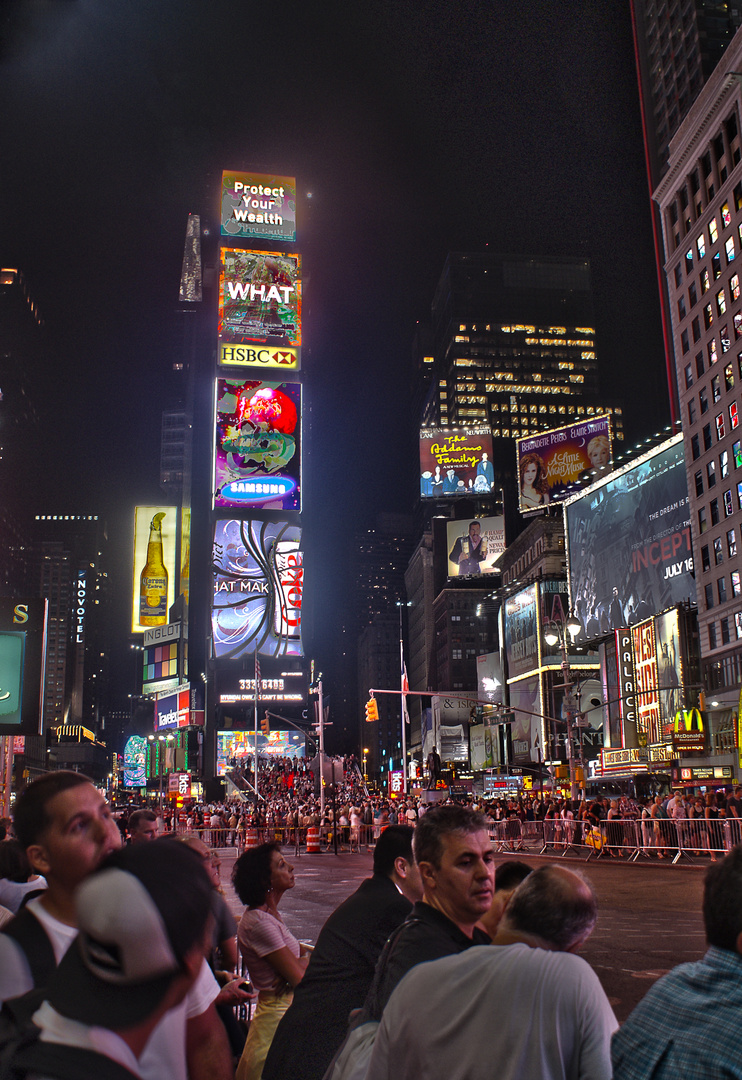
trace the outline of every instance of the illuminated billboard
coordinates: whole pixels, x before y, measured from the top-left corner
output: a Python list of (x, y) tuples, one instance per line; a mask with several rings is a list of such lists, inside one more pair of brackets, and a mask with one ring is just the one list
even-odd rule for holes
[(511, 679), (538, 668), (539, 664), (538, 620), (537, 615), (537, 587), (535, 583), (526, 587), (514, 595), (507, 597), (505, 601), (505, 646), (508, 676)]
[(285, 521), (273, 522), (228, 519), (216, 521), (214, 528), (213, 560), (214, 592), (212, 608), (212, 627), (214, 654), (217, 659), (234, 659), (257, 652), (262, 656), (302, 656), (301, 623), (303, 592), (303, 554), (301, 548), (301, 528)]
[(218, 331), (220, 363), (235, 363), (234, 354), (225, 354), (222, 347), (252, 345), (273, 346), (279, 349), (297, 349), (301, 347), (301, 286), (300, 255), (281, 252), (269, 252), (224, 248), (221, 252), (222, 261), (220, 278)]
[(131, 735), (124, 746), (124, 759), (123, 786), (129, 788), (146, 786), (146, 762), (147, 740), (141, 736)]
[(499, 557), (505, 550), (504, 520), (502, 516), (477, 519), (464, 519), (447, 522), (448, 577), (477, 576), (496, 572)]
[(584, 475), (588, 470), (609, 468), (612, 462), (610, 418), (606, 415), (520, 439), (516, 441), (519, 488), (519, 508), (522, 514), (553, 502), (562, 501), (592, 481)]
[(249, 173), (224, 170), (222, 177), (221, 204), (221, 234), (237, 238), (274, 238), (293, 243), (296, 238), (296, 180), (292, 177)]
[(574, 614), (582, 621), (588, 640), (623, 626), (632, 626), (654, 614), (687, 601), (695, 603), (696, 598), (691, 541), (691, 532), (682, 437), (678, 436), (564, 503), (570, 588)]
[(219, 378), (216, 382), (215, 427), (215, 445), (213, 467), (213, 506), (218, 509), (258, 508), (301, 511), (300, 476), (301, 385), (297, 383), (279, 383), (256, 380), (238, 381)]
[(155, 707), (155, 726), (157, 730), (187, 727), (190, 725), (190, 685), (186, 683), (177, 687), (175, 691), (167, 693), (161, 693), (157, 695)]
[[(276, 659), (263, 658), (260, 662), (258, 697), (259, 705), (287, 705), (306, 707), (308, 676), (300, 662), (285, 657)], [(242, 670), (232, 670), (236, 665), (230, 665), (227, 669), (219, 668), (216, 673), (216, 693), (218, 703), (222, 705), (253, 705), (256, 696), (254, 670), (249, 673)]]
[[(223, 776), (232, 766), (230, 762), (235, 758), (239, 767), (251, 767), (254, 759), (254, 731), (223, 731), (217, 731), (217, 776)], [(292, 731), (271, 731), (268, 736), (258, 733), (258, 753), (260, 757), (304, 758), (306, 737), (300, 733)]]
[(420, 432), (420, 490), (422, 498), (440, 498), (444, 499), (475, 494), (487, 495), (494, 488), (494, 469), (492, 463), (492, 441), (491, 430), (487, 425), (456, 429), (439, 429), (423, 428)]
[(43, 677), (45, 662), (47, 617), (47, 601), (37, 598), (25, 600), (0, 598), (0, 736), (40, 735), (42, 731), (43, 703)]
[(142, 633), (152, 627), (167, 624), (169, 610), (175, 599), (176, 568), (176, 544), (178, 529), (177, 508), (173, 506), (137, 506), (135, 510), (133, 550), (133, 569), (131, 623), (132, 633)]

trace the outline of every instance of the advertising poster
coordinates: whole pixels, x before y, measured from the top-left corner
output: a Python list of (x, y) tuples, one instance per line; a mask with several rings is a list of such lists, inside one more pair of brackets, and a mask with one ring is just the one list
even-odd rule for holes
[(301, 385), (297, 383), (280, 383), (257, 380), (237, 381), (219, 378), (216, 383), (213, 501), (214, 508), (258, 508), (301, 511), (300, 476)]
[(540, 679), (537, 673), (515, 683), (509, 684), (510, 707), (514, 711), (515, 719), (511, 726), (513, 757), (515, 764), (525, 764), (538, 760), (537, 741), (543, 756), (542, 727), (540, 689)]
[(188, 727), (190, 723), (190, 685), (186, 683), (176, 688), (175, 692), (158, 694), (156, 699), (155, 712), (155, 725), (158, 730)]
[(675, 715), (683, 708), (681, 688), (683, 684), (683, 672), (679, 633), (678, 612), (676, 608), (654, 617), (657, 671), (661, 717), (661, 727), (662, 739), (667, 742), (672, 738)]
[(494, 469), (492, 463), (492, 439), (490, 426), (474, 426), (460, 429), (435, 429), (423, 428), (420, 432), (420, 489), (422, 498), (440, 498), (444, 499), (475, 494), (486, 495), (494, 490)]
[(214, 594), (212, 608), (212, 627), (214, 654), (217, 659), (235, 659), (258, 652), (261, 656), (302, 656), (301, 625), (303, 590), (303, 554), (301, 548), (301, 528), (290, 523), (227, 519), (215, 522), (213, 552)]
[(535, 583), (505, 599), (505, 645), (508, 675), (510, 680), (539, 667), (538, 643), (537, 588)]
[(36, 598), (27, 600), (0, 598), (0, 736), (20, 736), (41, 734), (43, 711), (43, 679), (45, 660), (47, 617), (47, 601)]
[(146, 756), (147, 740), (141, 736), (131, 735), (124, 746), (124, 763), (123, 786), (129, 788), (146, 786)]
[(175, 599), (176, 569), (176, 546), (178, 531), (178, 512), (176, 506), (136, 506), (134, 522), (131, 627), (133, 633), (142, 633), (154, 626), (167, 625), (169, 610)]
[(478, 695), (480, 702), (485, 701), (495, 704), (503, 704), (503, 687), (502, 666), (499, 651), (477, 656), (477, 679)]
[(288, 242), (294, 242), (296, 238), (296, 178), (272, 175), (237, 172), (225, 170), (222, 176), (221, 207), (221, 235), (239, 238), (275, 238)]
[(637, 695), (638, 725), (639, 732), (645, 734), (648, 743), (659, 743), (660, 739), (660, 704), (657, 674), (656, 643), (653, 620), (650, 619), (632, 628)]
[(606, 414), (580, 423), (544, 432), (516, 441), (519, 488), (519, 509), (523, 514), (551, 503), (562, 501), (592, 481), (591, 477), (583, 475), (594, 469), (608, 469), (612, 463), (612, 451), (610, 419)]
[(653, 615), (686, 601), (696, 603), (691, 534), (682, 437), (678, 436), (660, 446), (629, 467), (621, 470), (565, 503), (565, 512), (570, 588), (574, 613), (582, 620), (588, 639), (643, 621)]
[[(250, 758), (254, 758), (254, 731), (239, 731), (223, 730), (217, 732), (217, 776), (223, 776), (232, 767), (253, 767)], [(273, 757), (304, 758), (306, 738), (302, 733), (276, 730), (270, 732), (267, 737), (258, 731), (258, 757)]]
[(254, 344), (298, 349), (301, 345), (301, 286), (300, 255), (281, 252), (268, 252), (223, 248), (220, 281), (218, 334), (221, 363), (228, 363), (222, 352), (222, 346)]
[(448, 577), (477, 576), (496, 572), (499, 558), (505, 549), (504, 517), (500, 516), (477, 519), (464, 519), (447, 522)]
[[(260, 660), (259, 685), (258, 699), (261, 704), (276, 705), (306, 706), (308, 679), (308, 675), (300, 661), (283, 658), (274, 660), (266, 658)], [(218, 702), (223, 705), (241, 704), (250, 707), (255, 701), (255, 684), (254, 667), (250, 670), (249, 660), (246, 665), (249, 671), (235, 671), (231, 665), (227, 669), (221, 668), (216, 671), (216, 692)]]

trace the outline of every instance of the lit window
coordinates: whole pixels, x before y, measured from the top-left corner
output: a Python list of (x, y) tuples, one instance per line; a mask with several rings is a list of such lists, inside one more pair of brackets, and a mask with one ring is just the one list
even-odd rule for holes
[(726, 311), (726, 303), (725, 294), (723, 288), (717, 293), (716, 300), (717, 310), (718, 314), (723, 315)]
[(733, 502), (731, 489), (724, 492), (724, 504), (725, 516), (728, 517), (733, 514)]
[(731, 223), (731, 216), (729, 208), (729, 205), (726, 201), (722, 206), (720, 211), (722, 220), (722, 226), (725, 230)]
[(734, 462), (734, 468), (736, 469), (742, 467), (742, 442), (738, 440), (732, 444), (732, 454)]
[(714, 461), (710, 461), (707, 465), (707, 486), (710, 488), (716, 485), (716, 466)]
[(701, 272), (700, 279), (701, 288), (702, 294), (706, 293), (710, 287), (710, 278), (708, 270), (709, 269), (703, 268)]
[(729, 407), (729, 410), (731, 429), (736, 429), (739, 423), (738, 411), (738, 407), (736, 402), (732, 402)]
[(708, 345), (708, 349), (709, 363), (712, 365), (716, 363), (718, 359), (718, 355), (717, 351), (716, 342), (713, 338)]
[(740, 292), (739, 275), (734, 273), (730, 279), (730, 293), (733, 300), (735, 301), (740, 298)]
[(734, 613), (736, 635), (737, 639), (742, 638), (742, 611)]
[(714, 402), (716, 402), (720, 399), (721, 395), (720, 382), (720, 375), (717, 374), (713, 377), (711, 382), (712, 396)]
[(729, 472), (728, 453), (725, 449), (720, 455), (719, 459), (720, 465), (720, 477), (723, 479), (727, 477)]
[(728, 391), (734, 387), (734, 377), (732, 364), (730, 363), (724, 367), (725, 385), (725, 389)]
[(699, 259), (705, 258), (706, 251), (704, 235), (700, 234), (696, 241), (696, 245)]
[(712, 244), (716, 242), (718, 238), (718, 231), (717, 220), (714, 216), (711, 220), (709, 224), (708, 229), (710, 240)]
[[(691, 247), (686, 253), (685, 257), (686, 273), (691, 272), (693, 265), (693, 252)], [(742, 225), (740, 225), (740, 236), (742, 239)]]
[(712, 273), (714, 280), (718, 280), (721, 275), (722, 271), (721, 264), (721, 258), (719, 252), (712, 256)]
[(735, 256), (735, 248), (734, 237), (730, 236), (726, 242), (725, 246), (726, 258), (728, 263), (734, 260)]
[(735, 530), (731, 529), (726, 533), (728, 556), (735, 559), (737, 551), (736, 538)]
[(713, 323), (714, 318), (711, 304), (707, 304), (704, 309), (704, 316), (705, 328), (709, 329)]
[(722, 354), (726, 353), (731, 348), (731, 340), (728, 334), (728, 326), (725, 324), (720, 333), (720, 337)]
[(720, 537), (714, 539), (713, 543), (714, 549), (715, 560), (715, 564), (718, 565), (722, 564), (724, 560), (723, 557), (722, 545), (722, 541)]
[(733, 597), (739, 596), (742, 589), (741, 580), (739, 571), (732, 571), (731, 575), (732, 593)]
[(725, 435), (725, 425), (724, 418), (723, 414), (718, 414), (715, 419), (716, 426), (717, 440), (723, 439)]

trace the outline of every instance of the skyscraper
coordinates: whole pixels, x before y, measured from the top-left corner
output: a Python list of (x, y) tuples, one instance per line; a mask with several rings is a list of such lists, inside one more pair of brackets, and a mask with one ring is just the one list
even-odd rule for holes
[(483, 253), (451, 253), (448, 257), (432, 303), (434, 378), (423, 415), (423, 426), (453, 427), (487, 423), (493, 428), (495, 468), (512, 474), (513, 439), (556, 427), (608, 411), (613, 413), (615, 438), (623, 439), (622, 407), (611, 408), (600, 402), (590, 265), (585, 259), (512, 256)]

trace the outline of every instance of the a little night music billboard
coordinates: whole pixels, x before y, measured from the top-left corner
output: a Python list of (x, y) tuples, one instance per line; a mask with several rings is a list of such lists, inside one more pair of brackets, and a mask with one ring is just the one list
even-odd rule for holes
[(591, 482), (590, 471), (607, 469), (612, 462), (610, 416), (604, 415), (517, 440), (520, 512), (526, 513), (552, 502), (562, 501)]
[(278, 368), (286, 372), (299, 369), (302, 338), (301, 315), (301, 258), (298, 253), (222, 248), (219, 301), (218, 336), (218, 363), (223, 366)]
[(301, 386), (297, 383), (264, 382), (260, 380), (235, 381), (219, 378), (216, 383), (213, 501), (215, 508), (254, 508), (301, 511), (300, 472)]

